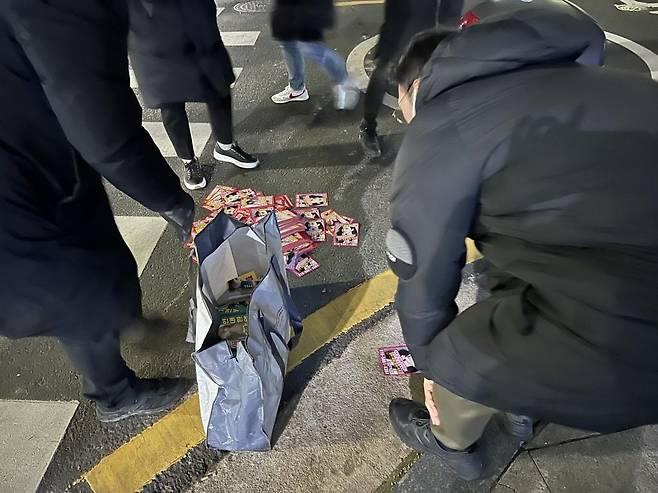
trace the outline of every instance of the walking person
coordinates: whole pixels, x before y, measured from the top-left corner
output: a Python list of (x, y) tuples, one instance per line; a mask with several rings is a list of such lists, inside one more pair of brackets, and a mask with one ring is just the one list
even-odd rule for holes
[(216, 21), (216, 7), (213, 0), (129, 0), (130, 10), (130, 31), (128, 44), (131, 62), (145, 105), (150, 108), (160, 108), (163, 124), (178, 156), (182, 160), (185, 169), (184, 184), (190, 190), (200, 189), (208, 184), (193, 147), (192, 138), (185, 106), (186, 102), (206, 102), (212, 130), (216, 141), (213, 151), (213, 159), (245, 169), (253, 169), (259, 165), (259, 160), (242, 149), (234, 139), (233, 132), (231, 86), (235, 79), (230, 58), (221, 38)]
[(146, 207), (161, 214), (178, 232), (183, 241), (190, 235), (195, 205), (141, 124), (141, 108), (129, 85), (127, 56), (128, 10), (125, 2), (61, 0), (46, 3), (36, 0), (10, 0), (0, 3), (0, 105), (3, 109), (0, 124), (0, 267), (4, 279), (0, 286), (0, 335), (15, 338), (52, 335), (60, 341), (73, 365), (82, 378), (83, 396), (94, 401), (98, 419), (107, 422), (166, 410), (180, 400), (192, 383), (181, 379), (139, 379), (121, 357), (120, 333), (142, 321), (141, 293), (136, 264), (118, 229), (100, 176)]
[(358, 104), (360, 92), (347, 73), (344, 59), (322, 42), (324, 30), (332, 27), (335, 19), (335, 12), (333, 0), (276, 0), (271, 19), (272, 36), (279, 41), (287, 67), (289, 83), (282, 91), (272, 96), (272, 101), (277, 104), (306, 101), (310, 98), (305, 82), (305, 58), (312, 60), (322, 68), (331, 78), (334, 84), (333, 91), (335, 107), (340, 110), (351, 110)]
[(370, 77), (364, 99), (364, 115), (359, 129), (358, 140), (367, 158), (374, 159), (380, 157), (382, 153), (377, 133), (377, 117), (389, 85), (391, 67), (396, 63), (405, 48), (414, 35), (422, 31), (436, 27), (440, 4), (456, 3), (452, 0), (416, 0), (412, 2), (405, 0), (386, 0), (384, 8), (384, 21), (380, 29), (379, 38), (375, 57), (376, 65)]
[[(658, 311), (656, 307), (658, 266), (658, 166), (658, 84), (647, 76), (579, 63), (584, 53), (599, 40), (588, 27), (590, 20), (574, 9), (561, 10), (548, 6), (488, 17), (456, 33), (422, 33), (412, 43), (397, 67), (399, 102), (406, 120), (411, 123), (397, 157), (391, 204), (391, 225), (386, 241), (389, 263), (399, 278), (396, 304), (403, 334), (417, 366), (425, 376), (425, 406), (406, 399), (392, 400), (388, 415), (397, 434), (409, 447), (437, 456), (466, 480), (484, 476), (488, 459), (481, 438), (493, 415), (504, 412), (510, 433), (523, 441), (532, 436), (534, 419), (592, 431), (611, 432), (658, 422), (658, 359)], [(471, 237), (489, 265), (486, 274), (491, 295), (459, 314), (455, 301), (466, 256), (464, 238)]]

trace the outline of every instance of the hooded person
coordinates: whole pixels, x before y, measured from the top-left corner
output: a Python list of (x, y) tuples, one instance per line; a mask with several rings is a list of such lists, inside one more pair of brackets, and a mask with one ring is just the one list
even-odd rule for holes
[[(532, 8), (509, 15), (492, 16), (455, 33), (427, 33), (415, 39), (398, 65), (399, 101), (406, 119), (411, 122), (397, 158), (391, 202), (391, 225), (386, 241), (389, 263), (400, 279), (396, 302), (404, 337), (416, 364), (425, 376), (425, 407), (403, 398), (392, 401), (388, 412), (395, 431), (408, 446), (440, 457), (464, 479), (475, 479), (485, 474), (487, 459), (481, 446), (481, 435), (494, 413), (505, 412), (510, 432), (522, 439), (532, 436), (532, 420), (542, 420), (587, 430), (610, 432), (658, 422), (658, 361), (654, 356), (658, 341), (658, 285), (658, 203), (655, 199), (658, 186), (658, 83), (643, 75), (576, 63), (592, 41), (579, 19), (567, 13)], [(466, 255), (464, 237), (472, 237), (489, 266), (486, 272), (490, 296), (460, 314), (455, 303)]]
[(174, 225), (184, 241), (189, 236), (194, 214), (194, 200), (181, 189), (180, 183), (141, 124), (141, 109), (129, 85), (127, 56), (128, 8), (124, 2), (10, 0), (0, 5), (0, 101), (4, 113), (0, 124), (0, 262), (4, 282), (0, 283), (0, 335), (15, 338), (50, 335), (60, 340), (75, 369), (82, 375), (83, 395), (96, 403), (96, 414), (101, 421), (115, 421), (131, 416), (163, 411), (181, 398), (191, 383), (175, 379), (139, 379), (127, 365), (120, 352), (120, 333), (142, 319), (141, 294), (135, 261), (119, 232), (100, 176)]
[(222, 41), (217, 23), (216, 6), (213, 0), (129, 0), (130, 26), (128, 45), (131, 62), (145, 107), (160, 109), (164, 127), (184, 168), (184, 185), (191, 190), (203, 188), (208, 184), (195, 151), (185, 106), (186, 101), (206, 103), (212, 131), (216, 141), (213, 151), (214, 160), (244, 169), (258, 168), (259, 160), (241, 148), (234, 138), (232, 108), (231, 85), (235, 80), (230, 57)]

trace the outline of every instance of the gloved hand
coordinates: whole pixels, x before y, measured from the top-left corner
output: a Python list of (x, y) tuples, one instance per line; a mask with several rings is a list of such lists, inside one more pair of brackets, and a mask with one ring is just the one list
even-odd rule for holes
[(161, 215), (167, 222), (173, 226), (182, 242), (186, 242), (191, 236), (192, 225), (194, 220), (195, 208), (194, 201), (191, 196), (183, 192), (180, 201), (175, 207), (168, 211), (162, 212)]

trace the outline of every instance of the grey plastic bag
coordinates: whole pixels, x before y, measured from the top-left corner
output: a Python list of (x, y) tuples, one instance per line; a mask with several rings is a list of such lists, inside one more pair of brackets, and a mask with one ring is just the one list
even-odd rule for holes
[[(189, 338), (195, 343), (194, 359), (199, 390), (201, 417), (209, 446), (222, 450), (245, 450), (258, 451), (270, 449), (273, 429), (281, 397), (289, 350), (301, 334), (302, 326), (299, 314), (291, 298), (285, 271), (279, 231), (275, 216), (271, 214), (256, 225), (249, 227), (221, 213), (195, 238), (196, 253), (199, 264), (195, 293), (195, 297), (191, 302), (191, 321)], [(249, 305), (248, 336), (244, 343), (239, 341), (235, 357), (226, 341), (217, 342), (211, 335), (219, 323), (218, 307), (233, 301), (234, 293), (228, 289), (228, 282), (251, 270), (263, 279), (253, 292)]]

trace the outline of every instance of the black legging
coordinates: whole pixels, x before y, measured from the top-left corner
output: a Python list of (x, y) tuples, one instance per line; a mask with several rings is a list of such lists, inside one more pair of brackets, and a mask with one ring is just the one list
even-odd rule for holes
[(383, 102), (384, 97), (388, 88), (389, 80), (390, 62), (381, 60), (378, 60), (375, 68), (370, 77), (364, 100), (364, 125), (372, 130), (376, 129), (377, 124), (376, 119)]
[[(173, 103), (160, 106), (163, 124), (179, 158), (191, 160), (195, 157), (189, 123), (185, 108), (185, 103)], [(232, 107), (231, 97), (229, 93), (226, 97), (219, 96), (215, 99), (206, 102), (212, 131), (217, 141), (223, 144), (229, 144), (233, 142)]]

